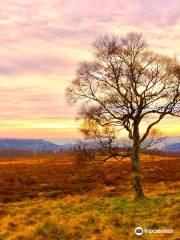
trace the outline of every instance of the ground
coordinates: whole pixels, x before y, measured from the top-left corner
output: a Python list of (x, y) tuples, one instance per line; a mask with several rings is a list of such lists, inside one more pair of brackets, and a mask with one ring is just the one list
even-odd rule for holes
[[(180, 226), (178, 221), (180, 217), (179, 207), (180, 203), (180, 197), (178, 193), (179, 187), (179, 177), (180, 157), (164, 157), (155, 155), (151, 156), (145, 155), (141, 156), (142, 160), (143, 184), (147, 199), (142, 202), (134, 202), (130, 174), (130, 162), (128, 158), (122, 161), (112, 161), (105, 164), (90, 163), (86, 163), (70, 154), (63, 154), (59, 156), (51, 156), (39, 158), (19, 159), (0, 159), (0, 195), (1, 199), (0, 208), (0, 240), (75, 240), (81, 239), (86, 240), (90, 239), (103, 240), (155, 239), (159, 240), (164, 239), (171, 239), (178, 240)], [(150, 229), (161, 229), (166, 228), (174, 230), (172, 234), (144, 234), (141, 236), (135, 236), (134, 229), (138, 226)]]

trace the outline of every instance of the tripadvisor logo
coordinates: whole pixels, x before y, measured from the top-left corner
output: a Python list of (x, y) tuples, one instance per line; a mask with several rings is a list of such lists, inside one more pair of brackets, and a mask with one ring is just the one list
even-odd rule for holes
[(136, 227), (135, 230), (135, 234), (140, 236), (141, 235), (144, 233), (147, 234), (145, 233), (151, 234), (155, 234), (159, 233), (160, 235), (160, 233), (167, 234), (173, 233), (174, 230), (172, 229), (164, 229), (166, 228), (158, 229), (152, 229), (144, 228), (144, 229), (141, 227)]
[(136, 227), (135, 230), (136, 235), (142, 235), (143, 233), (143, 228), (139, 227)]

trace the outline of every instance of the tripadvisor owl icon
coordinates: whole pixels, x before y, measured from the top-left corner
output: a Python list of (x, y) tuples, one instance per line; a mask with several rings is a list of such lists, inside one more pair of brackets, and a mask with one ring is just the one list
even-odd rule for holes
[(143, 228), (139, 227), (135, 228), (135, 231), (136, 235), (142, 235), (143, 233)]

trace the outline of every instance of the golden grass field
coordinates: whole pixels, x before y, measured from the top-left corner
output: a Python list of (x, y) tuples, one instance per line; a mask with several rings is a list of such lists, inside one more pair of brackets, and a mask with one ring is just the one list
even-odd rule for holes
[[(64, 154), (60, 156), (51, 156), (42, 158), (16, 159), (0, 159), (0, 240), (77, 240), (81, 239), (86, 240), (112, 240), (155, 239), (159, 240), (164, 239), (172, 239), (176, 240), (180, 239), (180, 211), (180, 195), (178, 194), (180, 179), (178, 170), (180, 166), (180, 157), (167, 157), (142, 155), (142, 166), (144, 189), (147, 196), (146, 200), (142, 202), (134, 202), (130, 174), (130, 165), (129, 160), (117, 161), (111, 161), (105, 164), (91, 163), (84, 163), (72, 155)], [(155, 229), (161, 228), (166, 228), (175, 230), (172, 234), (144, 234), (141, 236), (135, 236), (134, 229), (138, 226)]]

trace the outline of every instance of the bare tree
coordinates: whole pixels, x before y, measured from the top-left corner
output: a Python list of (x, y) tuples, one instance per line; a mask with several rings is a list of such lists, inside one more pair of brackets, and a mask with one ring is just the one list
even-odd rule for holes
[(77, 75), (67, 90), (67, 97), (69, 101), (74, 103), (78, 101), (83, 105), (79, 114), (80, 118), (84, 119), (82, 130), (88, 138), (97, 139), (103, 144), (106, 143), (105, 147), (108, 149), (110, 156), (120, 155), (120, 153), (112, 152), (112, 146), (114, 141), (119, 135), (122, 129), (126, 130), (129, 138), (132, 142), (132, 148), (130, 153), (132, 170), (132, 177), (135, 199), (143, 199), (144, 196), (141, 179), (140, 158), (140, 150), (145, 141), (155, 125), (157, 124), (167, 115), (175, 117), (180, 115), (180, 66), (175, 59), (157, 54), (150, 50), (140, 34), (136, 33), (130, 33), (121, 39), (117, 36), (105, 36), (97, 40), (94, 45), (95, 49), (95, 56), (93, 61), (81, 63), (77, 72)]

